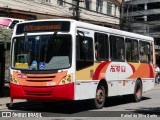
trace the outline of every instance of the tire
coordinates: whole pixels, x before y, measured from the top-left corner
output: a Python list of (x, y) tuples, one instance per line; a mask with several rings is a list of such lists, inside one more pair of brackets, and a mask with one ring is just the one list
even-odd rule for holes
[(158, 84), (159, 82), (159, 77), (157, 76), (156, 75), (155, 82), (156, 83)]
[(159, 84), (160, 78), (159, 74), (156, 78), (156, 83)]
[(105, 93), (105, 89), (103, 85), (98, 85), (96, 92), (96, 95), (94, 101), (94, 107), (95, 109), (99, 109), (103, 108), (105, 101), (105, 96), (106, 98)]
[(139, 80), (137, 80), (135, 84), (135, 87), (133, 97), (134, 102), (140, 102), (142, 98), (142, 82)]

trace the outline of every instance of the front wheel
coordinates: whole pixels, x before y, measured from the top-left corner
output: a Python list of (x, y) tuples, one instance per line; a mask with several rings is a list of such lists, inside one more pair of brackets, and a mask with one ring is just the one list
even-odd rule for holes
[(103, 108), (105, 101), (105, 89), (103, 85), (98, 85), (96, 92), (96, 95), (94, 101), (94, 108), (99, 109)]

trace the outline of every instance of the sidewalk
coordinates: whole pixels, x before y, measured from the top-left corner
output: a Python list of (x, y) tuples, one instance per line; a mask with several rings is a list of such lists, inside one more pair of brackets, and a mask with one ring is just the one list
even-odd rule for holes
[[(10, 103), (10, 97), (2, 97), (4, 98), (0, 98), (0, 111), (3, 111), (8, 110), (7, 106), (5, 105)], [(15, 99), (14, 102), (14, 103), (19, 102), (26, 102), (26, 100), (19, 99)]]
[[(9, 92), (10, 88), (9, 90), (9, 84), (7, 84), (9, 83), (5, 84), (4, 92), (4, 96), (2, 97), (0, 97), (0, 111), (4, 111), (8, 109), (6, 105), (6, 104), (10, 103), (10, 96), (9, 98), (10, 95), (9, 94), (10, 90)], [(23, 102), (27, 100), (15, 99), (14, 102)]]

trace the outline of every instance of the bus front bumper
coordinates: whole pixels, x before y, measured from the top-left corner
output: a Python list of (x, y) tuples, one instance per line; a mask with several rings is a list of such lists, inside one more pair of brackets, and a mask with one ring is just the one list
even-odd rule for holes
[(48, 86), (41, 87), (23, 86), (17, 85), (10, 83), (10, 95), (11, 99), (19, 99), (36, 100), (46, 100), (44, 101), (51, 100), (74, 100), (74, 83), (64, 85), (48, 87)]

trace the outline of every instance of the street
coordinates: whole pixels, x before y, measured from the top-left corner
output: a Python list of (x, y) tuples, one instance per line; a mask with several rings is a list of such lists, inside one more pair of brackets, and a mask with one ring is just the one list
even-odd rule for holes
[[(145, 93), (143, 93), (143, 97), (141, 102), (137, 103), (135, 103), (123, 97), (112, 97), (108, 98), (103, 109), (95, 110), (97, 109), (92, 109), (92, 108), (89, 103), (91, 101), (83, 101), (69, 102), (55, 103), (57, 104), (52, 103), (48, 104), (40, 102), (28, 102), (25, 100), (14, 100), (14, 107), (10, 111), (7, 106), (8, 104), (9, 106), (10, 99), (8, 96), (1, 98), (0, 99), (0, 111), (5, 112), (11, 112), (16, 114), (12, 114), (12, 117), (18, 117), (16, 116), (19, 112), (19, 117), (28, 117), (28, 113), (30, 117), (48, 117), (47, 120), (51, 117), (58, 118), (63, 117), (63, 119), (68, 119), (76, 117), (83, 117), (83, 119), (95, 119), (95, 117), (119, 117), (123, 118), (134, 117), (139, 117), (143, 118), (150, 117), (156, 118), (160, 116), (160, 99), (159, 95), (160, 89), (160, 85), (155, 85), (155, 88)], [(6, 117), (5, 119), (11, 119), (7, 117)], [(39, 118), (36, 119), (39, 120)]]

